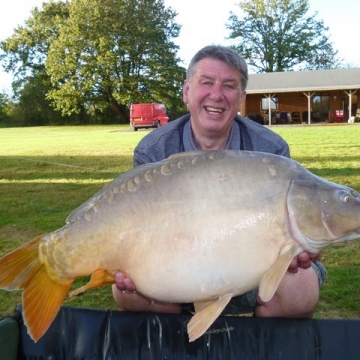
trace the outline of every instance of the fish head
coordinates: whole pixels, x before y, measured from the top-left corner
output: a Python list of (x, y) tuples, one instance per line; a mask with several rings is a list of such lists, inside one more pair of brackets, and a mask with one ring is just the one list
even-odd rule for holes
[(289, 189), (287, 201), (290, 231), (296, 240), (299, 242), (303, 249), (314, 253), (335, 243), (349, 240), (360, 239), (360, 194), (351, 188), (330, 182), (314, 176), (312, 178), (303, 180), (293, 180)]

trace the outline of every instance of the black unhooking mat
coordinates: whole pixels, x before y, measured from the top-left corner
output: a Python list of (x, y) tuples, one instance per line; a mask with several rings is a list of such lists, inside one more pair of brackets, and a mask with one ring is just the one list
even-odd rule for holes
[(46, 360), (61, 359), (148, 359), (152, 360), (167, 359), (211, 359), (268, 359), (303, 360), (360, 359), (360, 320), (272, 319), (222, 316), (218, 318), (205, 335), (190, 344), (185, 327), (192, 314), (175, 315), (94, 310), (80, 308), (62, 307), (58, 315), (45, 335), (36, 344), (29, 338), (21, 317), (20, 306), (12, 318), (3, 319), (0, 323), (0, 358), (8, 360), (16, 358), (12, 348), (17, 342), (17, 359), (42, 359)]

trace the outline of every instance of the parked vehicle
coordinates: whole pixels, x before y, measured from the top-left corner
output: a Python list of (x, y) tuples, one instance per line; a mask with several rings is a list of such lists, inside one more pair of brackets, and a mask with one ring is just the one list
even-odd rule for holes
[(156, 128), (164, 125), (168, 123), (169, 119), (166, 113), (166, 109), (164, 104), (158, 103), (145, 103), (141, 104), (132, 104), (130, 108), (130, 124), (136, 132), (140, 128)]

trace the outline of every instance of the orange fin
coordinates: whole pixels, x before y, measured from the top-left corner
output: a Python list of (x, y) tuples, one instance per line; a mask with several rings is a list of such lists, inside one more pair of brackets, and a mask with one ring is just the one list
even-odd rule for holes
[(45, 266), (42, 265), (24, 289), (22, 296), (23, 308), (23, 317), (29, 334), (34, 341), (38, 341), (42, 337), (49, 327), (56, 316), (62, 304), (64, 299), (70, 288), (73, 281), (71, 280), (59, 282), (50, 278), (47, 273)]
[(38, 237), (14, 250), (0, 259), (0, 289), (13, 290), (23, 289), (33, 275), (32, 272), (36, 271), (36, 265), (39, 265), (39, 258), (38, 254), (39, 244), (42, 237)]
[(202, 336), (211, 325), (221, 313), (233, 296), (233, 294), (226, 294), (218, 298), (220, 299), (217, 300), (205, 302), (204, 306), (199, 305), (195, 303), (195, 308), (204, 308), (199, 312), (198, 312), (193, 316), (188, 324), (187, 329), (189, 337), (189, 341), (191, 342)]
[(22, 299), (23, 309), (23, 318), (29, 334), (34, 341), (39, 340), (49, 327), (57, 314), (64, 299), (71, 286), (73, 280), (65, 279), (54, 279), (49, 276), (45, 265), (39, 261), (39, 247), (42, 237), (38, 237), (27, 243), (0, 259), (0, 288), (8, 290), (23, 289)]
[(85, 291), (86, 290), (112, 284), (116, 282), (115, 281), (114, 275), (109, 274), (109, 273), (102, 269), (99, 269), (94, 272), (91, 276), (90, 281), (85, 285), (75, 290), (70, 292), (69, 295), (71, 297), (79, 294)]

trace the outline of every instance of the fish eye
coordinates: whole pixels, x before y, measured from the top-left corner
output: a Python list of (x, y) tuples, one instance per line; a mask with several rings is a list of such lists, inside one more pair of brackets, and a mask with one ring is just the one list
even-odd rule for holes
[(351, 191), (346, 189), (343, 189), (339, 191), (337, 195), (340, 202), (341, 201), (343, 203), (349, 203), (353, 201), (354, 200), (353, 193)]
[(350, 195), (347, 193), (343, 194), (345, 193), (341, 194), (340, 198), (342, 202), (348, 203), (350, 202), (352, 198), (351, 195)]

